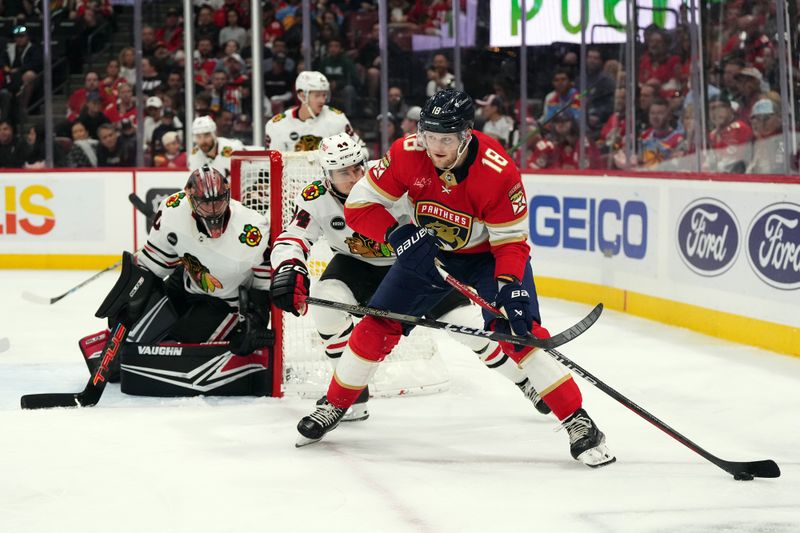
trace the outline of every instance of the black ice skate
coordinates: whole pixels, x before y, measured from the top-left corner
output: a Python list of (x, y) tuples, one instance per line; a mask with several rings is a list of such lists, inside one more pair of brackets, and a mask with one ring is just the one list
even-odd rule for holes
[(585, 410), (580, 408), (561, 423), (569, 435), (571, 456), (588, 466), (594, 468), (613, 463), (616, 459), (605, 444), (605, 436), (596, 426)]
[(338, 408), (329, 403), (326, 398), (323, 397), (312, 414), (302, 418), (297, 427), (300, 434), (296, 442), (296, 447), (300, 447), (317, 442), (322, 439), (325, 434), (337, 427), (345, 413), (345, 409)]
[[(361, 393), (350, 408), (346, 412), (341, 421), (346, 422), (363, 421), (370, 417), (367, 403), (369, 399), (369, 390), (367, 386)], [(315, 402), (318, 407), (328, 400), (325, 395)]]
[(538, 412), (544, 415), (550, 414), (551, 410), (533, 386), (529, 379), (526, 378), (523, 382), (517, 384), (517, 385), (526, 397), (531, 401)]

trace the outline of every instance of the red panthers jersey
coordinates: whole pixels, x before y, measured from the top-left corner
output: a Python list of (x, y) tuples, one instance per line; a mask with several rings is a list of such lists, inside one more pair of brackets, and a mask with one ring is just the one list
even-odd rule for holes
[(497, 140), (473, 130), (473, 138), (468, 146), (465, 164), (451, 172), (438, 171), (413, 134), (395, 141), (386, 155), (352, 190), (345, 206), (346, 223), (354, 230), (378, 242), (384, 242), (387, 230), (397, 221), (386, 209), (406, 193), (413, 206), (413, 214), (418, 225), (433, 228), (447, 249), (456, 253), (475, 253), (491, 251), (496, 260), (495, 277), (508, 276), (522, 279), (529, 258), (527, 201), (519, 171)]

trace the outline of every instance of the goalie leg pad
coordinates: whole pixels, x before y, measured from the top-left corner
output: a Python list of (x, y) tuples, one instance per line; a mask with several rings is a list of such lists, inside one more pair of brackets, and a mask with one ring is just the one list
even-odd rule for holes
[(102, 331), (85, 337), (79, 340), (79, 348), (90, 373), (93, 375), (100, 363), (100, 358), (106, 343), (110, 335), (110, 330), (107, 329)]

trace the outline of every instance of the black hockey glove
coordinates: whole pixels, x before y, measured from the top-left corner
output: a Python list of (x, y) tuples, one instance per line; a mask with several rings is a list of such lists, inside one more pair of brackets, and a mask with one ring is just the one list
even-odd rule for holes
[(240, 287), (239, 292), (239, 323), (234, 333), (229, 339), (231, 352), (237, 355), (248, 355), (260, 348), (274, 345), (274, 333), (269, 327), (269, 296), (267, 292), (259, 290)]
[(406, 269), (415, 273), (424, 278), (440, 279), (434, 265), (434, 260), (439, 250), (439, 241), (434, 230), (412, 224), (407, 224), (390, 231), (387, 238), (397, 257), (397, 262)]
[[(507, 321), (497, 320), (495, 329), (501, 331), (507, 328), (515, 335), (520, 336), (528, 336), (532, 328), (533, 322), (530, 312), (530, 296), (527, 290), (523, 287), (521, 283), (515, 281), (507, 283), (501, 281), (502, 285), (497, 295), (495, 306), (506, 314)], [(504, 322), (508, 325), (504, 327)]]
[(307, 267), (304, 263), (296, 258), (282, 262), (274, 272), (271, 287), (271, 297), (274, 304), (279, 308), (296, 316), (301, 316), (306, 314), (308, 306), (305, 300), (309, 293), (310, 282)]
[(147, 311), (147, 306), (153, 291), (159, 291), (159, 297), (163, 290), (163, 283), (155, 274), (137, 265), (133, 255), (128, 252), (123, 252), (122, 270), (117, 281), (96, 312), (95, 316), (99, 318), (108, 318), (112, 328), (118, 322), (130, 327)]

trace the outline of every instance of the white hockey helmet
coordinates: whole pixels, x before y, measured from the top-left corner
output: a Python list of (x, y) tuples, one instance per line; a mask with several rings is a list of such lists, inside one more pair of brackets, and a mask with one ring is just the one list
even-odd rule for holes
[(327, 171), (329, 171), (346, 168), (358, 164), (365, 164), (365, 156), (363, 148), (346, 133), (342, 132), (335, 135), (322, 139), (319, 146), (319, 161), (321, 166)]
[(193, 135), (209, 133), (215, 134), (217, 129), (216, 124), (212, 118), (208, 116), (201, 116), (194, 119), (192, 126), (192, 133)]
[(295, 89), (298, 93), (302, 91), (305, 99), (310, 91), (321, 91), (330, 92), (330, 85), (328, 80), (321, 72), (315, 71), (303, 71), (298, 74), (295, 84)]

